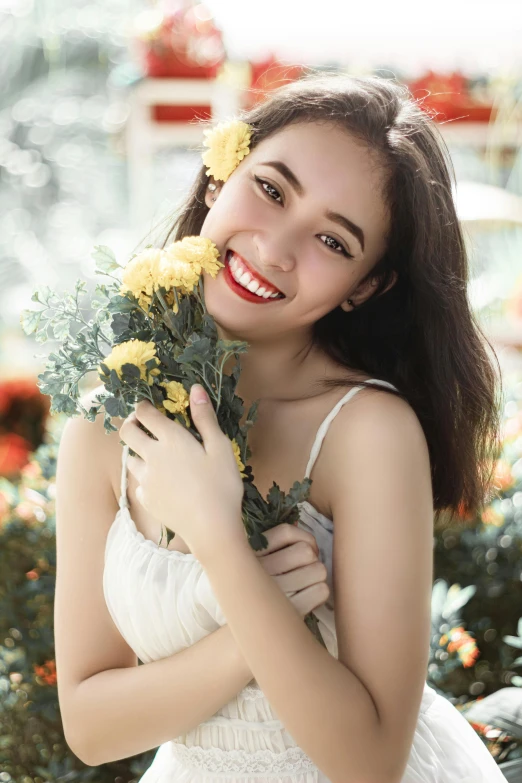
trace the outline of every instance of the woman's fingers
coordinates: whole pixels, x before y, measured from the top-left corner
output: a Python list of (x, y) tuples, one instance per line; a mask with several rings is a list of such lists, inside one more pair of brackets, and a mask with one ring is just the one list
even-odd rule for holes
[(318, 560), (318, 550), (317, 545), (313, 546), (304, 540), (301, 540), (265, 555), (268, 550), (260, 550), (255, 553), (260, 559), (266, 571), (272, 575), (279, 575), (310, 564)]
[(124, 421), (120, 428), (119, 435), (122, 440), (137, 454), (143, 459), (146, 459), (150, 446), (153, 442), (149, 436), (138, 426), (138, 419), (135, 412), (132, 412)]
[(264, 556), (300, 541), (308, 544), (319, 554), (318, 546), (315, 537), (310, 533), (297, 526), (286, 523), (282, 523), (264, 532), (268, 542), (268, 547), (257, 552), (258, 556)]
[(304, 617), (308, 614), (327, 602), (329, 595), (329, 591), (328, 586), (324, 583), (319, 583), (311, 586), (289, 597), (290, 602), (292, 603), (302, 617)]
[(147, 400), (141, 400), (137, 404), (133, 413), (140, 422), (159, 440), (164, 433), (165, 429), (169, 427), (170, 420), (153, 405)]
[(131, 473), (140, 485), (143, 480), (147, 467), (145, 462), (141, 459), (129, 455), (127, 463), (127, 467), (130, 473)]
[(327, 570), (324, 564), (320, 560), (313, 563), (275, 577), (278, 584), (285, 593), (300, 591), (308, 587), (318, 583), (326, 583), (327, 575)]

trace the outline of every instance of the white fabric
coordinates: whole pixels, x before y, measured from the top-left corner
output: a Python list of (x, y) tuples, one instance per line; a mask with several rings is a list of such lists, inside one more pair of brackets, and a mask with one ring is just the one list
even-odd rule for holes
[[(103, 588), (108, 609), (119, 631), (144, 664), (172, 655), (189, 646), (226, 623), (226, 619), (216, 599), (205, 571), (195, 556), (159, 547), (137, 530), (128, 510), (126, 462), (129, 450), (125, 446), (123, 456), (120, 508), (109, 531), (106, 544)], [(283, 725), (254, 679), (226, 705), (198, 727), (161, 745), (140, 783), (288, 783), (331, 783), (299, 746)], [(490, 753), (467, 721), (449, 701), (425, 684), (423, 696), (408, 764), (402, 783), (501, 783), (506, 780)], [(331, 655), (338, 657), (333, 606), (332, 565), (333, 523), (307, 502), (300, 506), (300, 526), (314, 534), (318, 542), (321, 558), (327, 567), (331, 599), (315, 612), (323, 638)], [(306, 472), (309, 476), (330, 423), (342, 406), (360, 387), (354, 387), (340, 400), (320, 426), (311, 453)], [(393, 385), (373, 378), (377, 384)]]

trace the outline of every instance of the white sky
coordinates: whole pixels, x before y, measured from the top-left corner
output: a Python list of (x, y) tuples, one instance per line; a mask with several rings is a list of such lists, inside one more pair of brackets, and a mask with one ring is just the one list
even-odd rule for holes
[(259, 57), (273, 51), (282, 58), (311, 64), (334, 60), (349, 65), (363, 68), (374, 65), (395, 65), (408, 72), (431, 67), (448, 70), (458, 67), (474, 72), (517, 70), (519, 77), (522, 66), (522, 0), (418, 0), (414, 3), (407, 0), (360, 0), (356, 3), (346, 0), (203, 0), (224, 32), (229, 56), (238, 58)]

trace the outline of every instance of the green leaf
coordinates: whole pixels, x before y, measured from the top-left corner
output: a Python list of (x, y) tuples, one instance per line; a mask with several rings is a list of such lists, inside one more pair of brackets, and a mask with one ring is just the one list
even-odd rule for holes
[(165, 398), (161, 388), (153, 384), (150, 388), (152, 398), (157, 405), (161, 405)]
[(62, 317), (56, 321), (51, 323), (51, 327), (55, 338), (58, 340), (62, 340), (69, 336), (70, 322), (67, 318)]
[(260, 551), (268, 547), (268, 541), (261, 531), (256, 531), (249, 538), (249, 542), (252, 548), (256, 551)]
[(111, 383), (113, 390), (121, 390), (122, 388), (122, 384), (117, 372), (113, 369), (111, 369), (110, 372), (110, 377)]
[(285, 497), (284, 503), (285, 507), (289, 508), (303, 502), (308, 498), (312, 480), (306, 477), (302, 482), (296, 481), (294, 483)]
[(68, 395), (62, 393), (52, 396), (51, 413), (64, 413), (68, 416), (71, 416), (78, 412), (76, 402)]
[(522, 649), (522, 638), (517, 637), (509, 635), (503, 637), (503, 641), (511, 646), (521, 649)]
[(108, 311), (115, 314), (126, 313), (131, 313), (137, 310), (139, 311), (139, 307), (136, 299), (132, 295), (122, 296), (118, 294), (118, 295), (111, 297), (109, 304), (107, 306)]
[(216, 350), (222, 353), (226, 352), (235, 353), (245, 353), (248, 349), (249, 345), (247, 342), (235, 340), (236, 341), (224, 340), (220, 339), (217, 341)]
[(47, 341), (49, 337), (47, 330), (49, 323), (46, 321), (44, 326), (38, 329), (35, 335), (35, 340), (39, 343), (43, 343)]
[(116, 428), (111, 422), (111, 418), (109, 414), (105, 412), (104, 417), (104, 428), (107, 433), (114, 432), (118, 431), (117, 430), (117, 426)]
[(283, 494), (279, 486), (274, 482), (273, 483), (269, 490), (267, 497), (268, 503), (274, 506), (277, 506), (282, 503), (283, 498)]
[(20, 323), (23, 330), (25, 334), (29, 335), (36, 331), (39, 325), (42, 315), (42, 311), (35, 311), (27, 309), (21, 312), (20, 319)]
[(126, 418), (130, 412), (123, 398), (119, 397), (110, 397), (104, 402), (105, 409), (109, 415), (109, 416), (114, 417)]
[[(41, 382), (39, 385), (40, 390), (42, 394), (53, 396), (63, 393), (64, 387), (67, 381), (60, 376), (49, 372), (39, 375), (38, 377)], [(47, 380), (44, 376), (48, 376)]]
[(103, 273), (109, 274), (121, 267), (117, 262), (114, 253), (108, 246), (102, 245), (96, 245), (91, 255), (95, 262), (96, 269)]
[(85, 417), (88, 421), (93, 422), (95, 421), (97, 415), (100, 411), (100, 406), (91, 406), (87, 413)]
[(31, 297), (32, 301), (36, 301), (46, 305), (53, 296), (53, 292), (51, 288), (45, 285), (40, 285), (34, 292)]
[(470, 585), (461, 589), (448, 599), (447, 599), (442, 616), (446, 619), (450, 618), (463, 606), (468, 602), (475, 593), (477, 589), (475, 585)]
[(210, 340), (206, 337), (194, 339), (182, 352), (177, 358), (178, 363), (183, 364), (192, 364), (197, 363), (201, 365), (208, 361), (211, 348)]
[(257, 418), (257, 412), (259, 403), (259, 399), (253, 402), (248, 411), (246, 420), (245, 425), (249, 427), (253, 425)]
[(123, 382), (132, 383), (140, 379), (141, 375), (140, 370), (137, 366), (131, 363), (123, 364), (121, 369)]

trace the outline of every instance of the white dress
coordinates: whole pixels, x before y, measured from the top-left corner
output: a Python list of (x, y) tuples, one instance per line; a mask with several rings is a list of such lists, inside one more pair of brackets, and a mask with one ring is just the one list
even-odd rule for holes
[[(194, 555), (161, 548), (138, 531), (128, 510), (126, 465), (128, 450), (125, 446), (123, 457), (120, 508), (107, 536), (103, 582), (104, 594), (109, 611), (122, 636), (144, 664), (172, 655), (192, 645), (227, 622), (214, 594), (206, 572)], [(297, 744), (281, 722), (254, 679), (209, 719), (192, 730), (162, 744), (139, 783), (316, 783), (331, 783)], [(426, 683), (408, 764), (401, 783), (506, 783), (506, 779), (493, 758), (464, 716), (447, 700)], [(300, 527), (314, 534), (318, 543), (321, 559), (327, 567), (330, 596), (327, 603), (315, 610), (322, 636), (331, 655), (338, 657), (333, 606), (332, 562), (333, 522), (305, 501), (300, 507)], [(330, 423), (343, 405), (359, 390), (360, 386), (350, 389), (322, 422), (313, 445), (306, 472), (309, 476)], [(375, 383), (394, 387), (386, 381), (371, 379)]]

